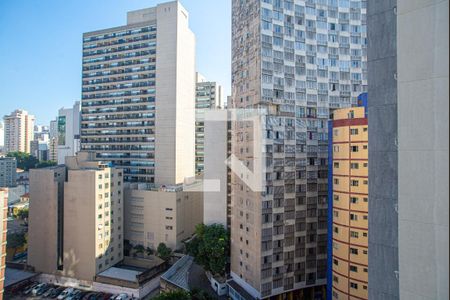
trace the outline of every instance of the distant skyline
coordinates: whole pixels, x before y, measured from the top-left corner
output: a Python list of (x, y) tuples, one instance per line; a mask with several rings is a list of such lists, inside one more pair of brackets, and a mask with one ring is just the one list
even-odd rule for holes
[[(63, 107), (71, 107), (75, 101), (80, 100), (81, 89), (82, 34), (86, 32), (125, 25), (127, 11), (156, 6), (159, 3), (170, 2), (162, 0), (85, 0), (69, 1), (47, 0), (19, 0), (15, 1), (0, 1), (0, 36), (2, 43), (0, 50), (0, 58), (2, 62), (2, 72), (0, 72), (0, 118), (16, 109), (23, 109), (36, 116), (36, 124), (48, 125), (51, 120), (55, 118), (59, 109)], [(209, 80), (219, 82), (224, 88), (226, 96), (231, 95), (231, 0), (212, 1), (208, 0), (181, 0), (180, 2), (190, 13), (190, 28), (195, 33), (197, 41), (197, 70)]]

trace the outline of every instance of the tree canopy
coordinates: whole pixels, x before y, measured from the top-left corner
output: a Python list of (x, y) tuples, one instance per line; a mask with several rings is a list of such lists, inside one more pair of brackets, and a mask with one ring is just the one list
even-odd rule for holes
[(160, 243), (157, 248), (157, 256), (164, 260), (164, 261), (168, 261), (169, 260), (172, 253), (172, 249), (168, 247), (163, 243)]
[(33, 156), (28, 153), (20, 152), (11, 152), (7, 154), (8, 157), (12, 157), (16, 158), (17, 163), (17, 167), (26, 171), (27, 171), (34, 168), (43, 168), (53, 166), (57, 164), (56, 162), (52, 161), (42, 161), (40, 162), (37, 158)]
[(187, 252), (194, 257), (197, 263), (203, 266), (206, 270), (219, 275), (225, 275), (228, 256), (230, 251), (229, 240), (229, 233), (222, 225), (216, 224), (208, 226), (199, 223), (196, 228), (196, 235), (187, 245)]
[(204, 291), (203, 290), (193, 289), (193, 290), (189, 292), (183, 291), (176, 291), (166, 292), (159, 295), (151, 299), (158, 300), (213, 300), (214, 298), (212, 297)]

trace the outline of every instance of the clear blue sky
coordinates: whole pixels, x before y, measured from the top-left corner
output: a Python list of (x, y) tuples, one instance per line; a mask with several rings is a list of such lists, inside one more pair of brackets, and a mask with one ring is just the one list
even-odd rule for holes
[[(19, 107), (36, 115), (38, 124), (46, 124), (55, 117), (59, 108), (71, 106), (75, 100), (79, 100), (81, 96), (81, 69), (82, 33), (126, 24), (126, 11), (155, 6), (157, 3), (168, 2), (164, 0), (0, 0), (0, 118)], [(190, 14), (190, 26), (197, 38), (197, 69), (209, 80), (219, 81), (224, 87), (227, 96), (231, 92), (231, 0), (180, 0)]]

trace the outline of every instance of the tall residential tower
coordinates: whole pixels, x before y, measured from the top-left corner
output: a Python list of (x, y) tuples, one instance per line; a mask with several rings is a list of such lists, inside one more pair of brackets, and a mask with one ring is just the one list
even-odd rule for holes
[[(233, 129), (233, 154), (246, 166), (251, 169), (256, 156), (265, 162), (266, 171), (261, 172), (263, 191), (254, 191), (246, 183), (241, 174), (234, 174), (232, 181), (231, 256), (231, 275), (234, 281), (255, 298), (262, 299), (280, 295), (294, 298), (324, 299), (327, 267), (327, 178), (328, 136), (327, 123), (330, 108), (348, 107), (357, 103), (357, 96), (366, 89), (366, 1), (332, 0), (305, 1), (297, 0), (233, 0), (232, 57), (233, 108), (265, 110), (266, 116), (261, 116), (262, 124), (257, 130), (248, 122), (236, 122)], [(262, 136), (262, 146), (255, 142), (256, 134)]]
[(149, 8), (128, 12), (127, 25), (85, 33), (83, 39), (83, 72), (81, 114), (81, 146), (83, 150), (95, 151), (97, 160), (110, 160), (118, 167), (123, 169), (125, 182), (151, 183), (168, 185), (182, 183), (185, 177), (194, 176), (195, 126), (195, 38), (188, 25), (188, 13), (177, 0)]
[(4, 117), (4, 145), (6, 153), (13, 152), (21, 152), (30, 153), (30, 144), (34, 139), (34, 127), (35, 117), (27, 113), (29, 112), (22, 110), (17, 110), (8, 115)]

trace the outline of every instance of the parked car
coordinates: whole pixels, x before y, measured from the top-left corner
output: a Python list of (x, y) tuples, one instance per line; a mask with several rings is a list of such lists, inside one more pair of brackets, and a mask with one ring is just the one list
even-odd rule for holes
[(38, 291), (37, 296), (41, 296), (42, 295), (53, 287), (52, 285), (47, 284), (45, 287), (40, 289), (40, 291)]
[(82, 292), (79, 290), (74, 290), (70, 295), (65, 298), (65, 300), (75, 300), (76, 296)]
[(101, 300), (109, 300), (111, 298), (112, 294), (105, 293), (107, 294), (103, 294)]
[(116, 300), (127, 300), (131, 298), (127, 295), (129, 294), (123, 293), (119, 294), (115, 299)]
[(33, 288), (37, 286), (40, 283), (34, 282), (24, 289), (23, 294), (26, 295), (30, 294)]
[(64, 287), (59, 287), (57, 288), (50, 294), (50, 298), (55, 298), (61, 294), (65, 289)]
[(74, 289), (72, 288), (68, 288), (66, 289), (60, 294), (59, 295), (57, 298), (58, 300), (62, 300), (71, 295), (74, 291)]
[(76, 295), (74, 299), (75, 300), (80, 300), (84, 298), (84, 296), (85, 296), (91, 292), (86, 291), (82, 291)]
[(88, 293), (81, 299), (83, 300), (87, 300), (92, 298), (90, 297), (96, 294), (92, 292)]
[(107, 300), (115, 300), (116, 299), (118, 295), (117, 294), (115, 295), (111, 295), (111, 297)]
[(42, 295), (42, 296), (47, 298), (52, 296), (49, 296), (57, 289), (53, 287), (51, 287), (45, 291)]
[(10, 290), (10, 293), (14, 295), (19, 294), (21, 290), (22, 291), (31, 284), (29, 283), (31, 282), (24, 282), (17, 285)]
[(34, 288), (33, 287), (32, 293), (34, 296), (38, 296), (43, 294), (44, 291), (48, 288), (48, 284), (44, 283), (42, 283), (40, 284)]

